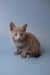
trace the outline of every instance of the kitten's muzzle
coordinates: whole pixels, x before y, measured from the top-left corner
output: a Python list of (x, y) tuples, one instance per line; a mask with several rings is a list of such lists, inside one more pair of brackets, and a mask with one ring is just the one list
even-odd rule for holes
[(19, 38), (18, 39), (17, 41), (20, 42), (23, 40)]
[(19, 40), (17, 40), (13, 37), (12, 39), (16, 42), (22, 42), (24, 40), (19, 38), (17, 39)]
[(17, 39), (20, 41), (20, 38)]

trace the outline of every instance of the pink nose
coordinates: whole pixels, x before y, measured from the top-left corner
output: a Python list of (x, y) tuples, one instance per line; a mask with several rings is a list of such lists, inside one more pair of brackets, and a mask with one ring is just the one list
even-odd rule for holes
[(20, 38), (17, 39), (20, 40)]

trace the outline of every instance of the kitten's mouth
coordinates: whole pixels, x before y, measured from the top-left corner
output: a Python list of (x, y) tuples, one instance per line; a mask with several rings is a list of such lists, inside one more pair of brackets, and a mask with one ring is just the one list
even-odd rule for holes
[(24, 40), (15, 40), (18, 42), (22, 42)]
[(21, 42), (25, 39), (17, 40), (14, 38), (12, 39), (16, 42)]

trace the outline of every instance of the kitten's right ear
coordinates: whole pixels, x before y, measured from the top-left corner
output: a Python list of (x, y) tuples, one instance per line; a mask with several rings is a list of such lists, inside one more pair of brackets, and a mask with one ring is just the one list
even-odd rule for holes
[(26, 31), (27, 23), (23, 25), (24, 32), (25, 31)]
[(15, 26), (13, 22), (10, 22), (10, 31), (12, 31)]

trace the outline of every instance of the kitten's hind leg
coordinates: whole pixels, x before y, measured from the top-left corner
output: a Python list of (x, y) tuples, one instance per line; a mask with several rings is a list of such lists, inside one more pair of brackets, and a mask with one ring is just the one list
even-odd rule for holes
[(26, 55), (27, 58), (29, 58), (33, 56), (31, 52), (30, 54), (29, 51)]
[(33, 51), (33, 56), (35, 57), (39, 57), (41, 55), (40, 50), (38, 51), (39, 50), (35, 51), (37, 50)]
[(25, 57), (29, 58), (33, 56), (28, 54), (27, 54), (28, 55)]

